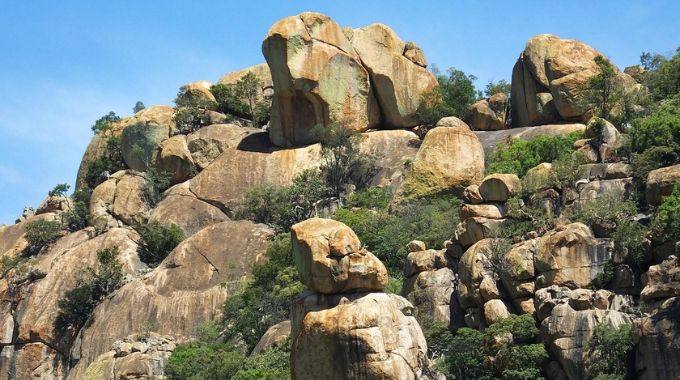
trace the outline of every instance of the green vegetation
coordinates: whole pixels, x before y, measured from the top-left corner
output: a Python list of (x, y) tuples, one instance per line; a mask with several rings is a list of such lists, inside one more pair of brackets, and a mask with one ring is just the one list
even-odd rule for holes
[(91, 190), (87, 189), (82, 189), (74, 192), (72, 196), (73, 202), (73, 207), (62, 215), (62, 222), (67, 229), (72, 232), (80, 230), (90, 225), (89, 214), (89, 207), (91, 195)]
[(502, 93), (510, 97), (511, 88), (511, 84), (503, 79), (497, 82), (491, 81), (490, 80), (487, 84), (484, 91), (484, 94), (487, 98), (493, 95), (498, 93)]
[(61, 236), (62, 226), (59, 221), (48, 220), (40, 219), (27, 223), (25, 237), (28, 243), (30, 252), (34, 254), (39, 252), (44, 247), (54, 242)]
[(108, 131), (110, 128), (112, 123), (116, 122), (122, 119), (111, 110), (109, 113), (96, 120), (94, 125), (91, 126), (92, 131), (96, 134)]
[(156, 205), (162, 198), (163, 192), (171, 185), (171, 173), (151, 167), (150, 167), (144, 172), (145, 184), (145, 196), (148, 203), (152, 206)]
[(397, 278), (401, 276), (406, 254), (406, 245), (412, 240), (421, 240), (430, 248), (439, 248), (444, 241), (451, 238), (459, 219), (460, 200), (454, 196), (437, 198), (419, 199), (414, 200), (400, 207), (392, 212), (388, 212), (385, 208), (367, 207), (359, 207), (343, 208), (336, 211), (334, 218), (346, 224), (353, 229), (363, 244), (386, 265), (391, 276)]
[(158, 221), (153, 220), (145, 224), (137, 227), (137, 231), (141, 237), (138, 248), (139, 258), (150, 266), (156, 266), (165, 259), (168, 255), (184, 238), (183, 232), (177, 225), (173, 224), (167, 226)]
[(262, 83), (253, 72), (248, 72), (233, 85), (217, 84), (212, 86), (210, 90), (217, 101), (217, 109), (222, 113), (244, 118), (254, 121), (258, 125), (264, 125), (268, 122), (270, 113), (270, 108), (269, 104), (263, 101), (258, 101), (258, 96), (262, 89)]
[(145, 109), (146, 108), (143, 102), (139, 101), (137, 101), (134, 106), (133, 109), (133, 113), (135, 114)]
[(601, 323), (594, 328), (592, 336), (586, 347), (587, 369), (590, 379), (625, 379), (627, 374), (627, 368), (630, 362), (628, 357), (634, 346), (631, 329), (629, 325), (624, 324), (617, 328), (611, 326), (605, 323)]
[(672, 194), (664, 198), (662, 203), (658, 208), (653, 218), (651, 225), (652, 238), (657, 243), (680, 241), (680, 181), (675, 183)]
[(374, 186), (358, 190), (349, 196), (346, 203), (346, 207), (351, 209), (356, 207), (360, 208), (375, 209), (386, 209), (388, 206), (391, 199), (391, 189), (388, 187), (380, 187)]
[(647, 71), (644, 76), (644, 83), (649, 89), (649, 91), (654, 100), (659, 100), (668, 98), (676, 94), (680, 93), (680, 48), (678, 48), (675, 55), (669, 59), (657, 54), (643, 53), (641, 56), (641, 62)]
[(433, 67), (432, 71), (439, 83), (439, 87), (433, 91), (425, 94), (417, 111), (417, 115), (422, 122), (426, 124), (433, 125), (440, 119), (447, 116), (456, 116), (462, 118), (467, 114), (469, 106), (477, 99), (479, 95), (475, 89), (473, 82), (477, 79), (475, 76), (466, 74), (452, 67), (447, 70), (447, 75), (441, 74), (437, 68)]
[(541, 364), (548, 359), (548, 355), (542, 343), (536, 343), (538, 331), (532, 316), (527, 314), (520, 316), (513, 316), (493, 324), (483, 332), (468, 328), (460, 328), (454, 336), (443, 326), (434, 325), (426, 333), (426, 338), (432, 354), (435, 358), (439, 357), (437, 368), (449, 378), (464, 379), (542, 379), (540, 369)]
[(211, 124), (211, 119), (209, 113), (205, 108), (197, 106), (185, 106), (176, 108), (173, 118), (174, 118), (177, 134), (188, 134)]
[(680, 154), (680, 94), (676, 96), (660, 103), (658, 110), (647, 117), (635, 119), (632, 123), (632, 127), (629, 132), (630, 138), (630, 148), (633, 153), (643, 153), (647, 150), (656, 147), (667, 147), (677, 154)]
[(78, 275), (75, 287), (67, 291), (62, 298), (58, 301), (59, 313), (55, 321), (56, 327), (63, 333), (67, 332), (76, 333), (87, 321), (95, 307), (108, 295), (123, 285), (124, 278), (121, 265), (118, 260), (118, 247), (97, 250), (97, 265), (86, 269)]
[(292, 184), (287, 186), (265, 185), (257, 186), (248, 191), (236, 213), (236, 218), (244, 218), (269, 225), (281, 232), (286, 231), (294, 224), (311, 217), (315, 209), (315, 203), (327, 195), (328, 191), (326, 184), (317, 171), (311, 170), (305, 170), (293, 180)]
[(122, 156), (121, 142), (119, 137), (110, 136), (106, 140), (106, 149), (104, 155), (92, 161), (88, 167), (85, 177), (85, 182), (90, 189), (93, 189), (104, 180), (107, 174), (112, 174), (120, 170), (127, 168)]
[(581, 133), (575, 132), (564, 136), (563, 135), (550, 137), (544, 136), (538, 136), (530, 140), (526, 140), (514, 138), (509, 140), (502, 144), (497, 145), (487, 160), (487, 174), (500, 173), (512, 173), (522, 177), (526, 174), (527, 170), (543, 162), (552, 162), (565, 159), (568, 156), (572, 154), (574, 142), (581, 138)]
[(614, 105), (620, 100), (623, 95), (623, 89), (621, 85), (617, 80), (617, 74), (613, 66), (606, 57), (596, 56), (594, 60), (599, 69), (599, 73), (590, 79), (586, 90), (583, 94), (583, 100), (586, 105), (595, 110), (596, 115), (602, 118), (609, 120), (611, 111)]
[(266, 330), (273, 325), (289, 318), (292, 300), (303, 291), (304, 287), (300, 281), (293, 262), (292, 247), (289, 234), (280, 234), (271, 244), (266, 253), (268, 260), (263, 263), (255, 263), (253, 270), (253, 278), (249, 281), (234, 295), (227, 299), (223, 307), (223, 320), (224, 336), (227, 341), (236, 344), (245, 346), (248, 352), (252, 350)]
[(53, 189), (48, 192), (48, 195), (51, 197), (56, 196), (60, 197), (64, 197), (71, 186), (65, 183), (61, 183), (56, 185)]
[(322, 145), (322, 160), (321, 171), (326, 183), (330, 190), (330, 194), (334, 196), (339, 196), (343, 191), (344, 186), (348, 184), (353, 184), (360, 188), (365, 186), (366, 183), (374, 173), (371, 167), (369, 159), (360, 153), (357, 141), (360, 136), (354, 131), (344, 127), (342, 123), (333, 123), (327, 126), (319, 125), (313, 128), (313, 133)]

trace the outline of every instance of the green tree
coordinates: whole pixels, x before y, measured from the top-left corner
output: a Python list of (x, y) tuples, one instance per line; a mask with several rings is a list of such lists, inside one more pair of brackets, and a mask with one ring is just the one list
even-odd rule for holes
[(257, 96), (261, 90), (262, 84), (258, 77), (252, 72), (247, 72), (242, 78), (238, 80), (235, 84), (236, 95), (241, 98), (245, 98), (248, 106), (249, 115), (250, 115), (252, 119), (255, 114), (255, 108), (257, 101)]
[(74, 192), (72, 196), (73, 202), (73, 207), (62, 215), (62, 222), (67, 229), (72, 232), (80, 230), (86, 227), (90, 224), (89, 217), (89, 205), (91, 197), (91, 190), (87, 189), (82, 189)]
[(491, 81), (488, 82), (485, 88), (484, 93), (487, 98), (495, 94), (499, 93), (503, 93), (509, 97), (511, 89), (511, 84), (505, 80), (501, 79), (501, 80), (497, 82)]
[(599, 69), (599, 73), (590, 79), (586, 90), (583, 95), (583, 102), (594, 110), (597, 116), (609, 120), (611, 111), (614, 105), (619, 102), (624, 93), (621, 85), (617, 80), (617, 74), (612, 64), (604, 56), (596, 56), (594, 60)]
[(170, 185), (172, 176), (169, 172), (157, 169), (153, 167), (149, 167), (144, 173), (145, 183), (145, 196), (148, 203), (152, 206), (156, 204), (162, 199), (163, 193)]
[(158, 221), (153, 220), (145, 224), (137, 227), (137, 231), (140, 235), (140, 240), (138, 250), (140, 260), (146, 263), (150, 266), (156, 266), (165, 259), (168, 255), (184, 238), (181, 228), (175, 224), (165, 225)]
[(663, 199), (662, 203), (658, 208), (652, 220), (651, 226), (652, 238), (656, 243), (675, 242), (680, 241), (680, 181), (675, 183), (672, 193)]
[(112, 123), (119, 121), (121, 118), (114, 113), (116, 112), (111, 111), (97, 120), (96, 120), (94, 125), (91, 126), (92, 131), (96, 134), (106, 131), (110, 128)]
[(123, 285), (124, 277), (121, 264), (118, 260), (118, 247), (104, 248), (97, 251), (97, 263), (95, 267), (88, 267), (77, 276), (75, 287), (67, 291), (58, 302), (59, 311), (55, 323), (56, 328), (63, 333), (70, 332), (74, 335), (86, 323), (95, 307), (107, 296)]
[(432, 91), (424, 94), (417, 111), (417, 115), (421, 121), (426, 124), (433, 125), (440, 119), (447, 116), (456, 116), (462, 118), (467, 114), (469, 106), (481, 95), (476, 91), (473, 83), (477, 78), (473, 75), (468, 75), (463, 72), (452, 67), (448, 69), (446, 75), (441, 73), (435, 66), (432, 71), (437, 79), (439, 86)]
[(40, 219), (27, 223), (25, 237), (28, 243), (30, 252), (34, 254), (39, 252), (44, 247), (54, 242), (61, 236), (62, 226), (60, 222), (56, 221)]
[(680, 92), (680, 47), (676, 49), (676, 54), (669, 59), (657, 54), (643, 53), (641, 56), (641, 63), (648, 71), (645, 75), (644, 83), (648, 88), (654, 100), (662, 100), (674, 96)]
[(634, 346), (631, 329), (629, 325), (624, 324), (616, 328), (605, 323), (601, 323), (594, 327), (592, 338), (586, 344), (587, 371), (590, 379), (601, 378), (606, 375), (610, 378), (625, 379), (627, 372), (627, 368), (629, 365), (629, 354)]
[(177, 347), (169, 358), (165, 368), (165, 374), (169, 380), (184, 380), (188, 379), (205, 380), (213, 380), (230, 379), (234, 376), (241, 366), (245, 358), (244, 354), (233, 347), (225, 344), (195, 342)]
[(143, 102), (139, 101), (137, 101), (134, 106), (133, 109), (133, 113), (135, 114), (145, 109), (146, 108)]
[(629, 133), (629, 139), (630, 150), (634, 153), (642, 153), (651, 148), (666, 146), (673, 150), (676, 154), (680, 154), (680, 95), (677, 95), (660, 103), (658, 110), (647, 117), (635, 119), (632, 123), (632, 127)]
[(104, 154), (100, 157), (91, 162), (87, 169), (85, 177), (85, 182), (90, 189), (93, 189), (105, 179), (105, 174), (107, 173), (112, 174), (127, 167), (122, 156), (121, 141), (119, 137), (113, 136), (109, 136), (106, 140), (106, 148)]
[(48, 192), (48, 195), (51, 197), (56, 196), (61, 197), (65, 196), (70, 187), (71, 186), (65, 183), (61, 183), (56, 185), (53, 189)]

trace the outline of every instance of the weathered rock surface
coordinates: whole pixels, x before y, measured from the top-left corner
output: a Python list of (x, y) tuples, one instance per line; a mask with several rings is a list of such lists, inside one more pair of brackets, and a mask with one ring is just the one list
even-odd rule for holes
[(496, 228), (505, 220), (503, 219), (493, 219), (481, 217), (471, 217), (459, 223), (455, 232), (457, 240), (464, 247), (468, 247), (483, 239), (491, 237), (494, 230)]
[(164, 199), (159, 202), (150, 213), (149, 220), (155, 220), (167, 225), (170, 224), (176, 224), (182, 229), (185, 237), (189, 237), (203, 228), (213, 224), (229, 220), (229, 218), (218, 208), (196, 198), (188, 189), (188, 183), (182, 183), (177, 185), (166, 192)]
[(169, 336), (165, 337), (154, 333), (132, 335), (114, 343), (111, 350), (101, 355), (92, 363), (88, 367), (85, 373), (85, 378), (89, 380), (150, 379), (156, 380), (165, 378), (165, 366), (168, 359), (176, 347), (175, 340)]
[(503, 93), (493, 94), (489, 99), (480, 100), (470, 106), (469, 114), (466, 119), (467, 122), (473, 130), (488, 131), (493, 131), (505, 129), (506, 117), (506, 112), (509, 98)]
[(680, 296), (680, 261), (676, 256), (671, 255), (660, 264), (656, 265), (650, 266), (643, 278), (644, 287), (640, 295), (642, 301), (646, 302), (656, 300)]
[[(438, 85), (437, 81), (433, 74), (424, 68), (424, 58), (414, 60), (412, 54), (406, 49), (406, 45), (390, 27), (379, 23), (352, 30), (349, 34), (351, 43), (361, 61), (368, 71), (375, 95), (379, 103), (383, 118), (383, 124), (389, 128), (403, 128), (412, 127), (420, 123), (416, 114), (416, 110), (422, 101), (423, 95), (435, 89)], [(409, 49), (415, 51), (421, 49)]]
[(680, 313), (680, 298), (674, 297), (663, 302), (653, 314), (640, 319), (637, 324), (639, 337), (639, 341), (636, 351), (636, 366), (638, 378), (646, 380), (659, 379), (674, 379), (680, 377), (680, 336), (677, 332), (680, 327), (678, 317)]
[(228, 148), (237, 148), (240, 142), (246, 137), (255, 133), (261, 133), (261, 130), (255, 128), (243, 127), (233, 124), (216, 124), (201, 128), (196, 131), (191, 133), (186, 136), (187, 146), (191, 154), (192, 159), (200, 169), (204, 169), (218, 157), (223, 152)]
[(338, 295), (306, 294), (294, 302), (292, 313), (292, 334), (293, 338), (291, 357), (292, 379), (316, 378), (321, 379), (416, 379), (420, 377), (427, 349), (423, 334), (416, 320), (412, 315), (412, 306), (403, 298), (392, 294), (378, 293), (354, 293)]
[(291, 336), (291, 321), (286, 320), (270, 327), (261, 338), (257, 344), (252, 350), (251, 355), (259, 354), (273, 348), (281, 346)]
[(21, 346), (4, 346), (0, 351), (0, 379), (4, 380), (21, 379), (65, 379), (68, 369), (61, 355), (55, 350), (44, 344), (39, 342), (25, 344)]
[(260, 90), (257, 91), (256, 98), (258, 102), (268, 101), (269, 103), (273, 93), (273, 83), (270, 70), (267, 64), (263, 63), (223, 75), (219, 80), (218, 83), (226, 85), (234, 85), (246, 75), (251, 72), (261, 83)]
[[(586, 121), (590, 116), (582, 101), (582, 95), (590, 79), (599, 73), (599, 69), (594, 59), (602, 54), (593, 48), (579, 41), (562, 39), (554, 35), (542, 34), (530, 38), (513, 69), (511, 91), (513, 123), (516, 127), (521, 127), (573, 120), (578, 121)], [(629, 86), (635, 82), (629, 75), (620, 72), (616, 66), (617, 80)]]
[(657, 205), (661, 204), (663, 197), (671, 194), (674, 186), (677, 181), (680, 181), (680, 165), (676, 165), (653, 170), (648, 174), (646, 192), (645, 194), (647, 202), (652, 205)]
[(151, 323), (154, 327), (153, 332), (178, 339), (193, 337), (200, 323), (218, 318), (221, 307), (227, 297), (236, 291), (240, 282), (249, 275), (253, 264), (263, 258), (273, 233), (269, 228), (246, 221), (225, 221), (204, 228), (179, 244), (162, 263), (144, 277), (135, 279), (125, 285), (95, 309), (92, 323), (85, 328), (71, 350), (71, 357), (79, 362), (71, 372), (70, 379), (82, 379), (87, 368), (99, 355), (108, 351), (114, 342), (129, 335), (146, 331)]
[(501, 205), (497, 204), (464, 204), (461, 208), (460, 212), (460, 216), (461, 220), (469, 218), (478, 217), (492, 219), (502, 219), (504, 215), (504, 209)]
[(216, 105), (216, 97), (211, 93), (210, 89), (213, 84), (205, 80), (199, 80), (180, 87), (180, 91), (176, 101), (178, 105), (199, 105), (208, 109), (214, 110)]
[(406, 179), (402, 190), (404, 195), (416, 197), (447, 192), (457, 192), (462, 193), (463, 189), (469, 185), (478, 183), (482, 178), (484, 170), (484, 152), (482, 146), (477, 138), (472, 132), (457, 128), (443, 128), (439, 127), (429, 131), (418, 152), (413, 163), (412, 169)]
[(325, 294), (330, 294), (363, 291), (381, 291), (386, 287), (388, 279), (386, 267), (373, 254), (364, 249), (355, 233), (343, 223), (330, 219), (312, 218), (291, 226), (291, 236), (293, 247), (293, 256), (300, 275), (301, 282), (314, 291)]
[(345, 127), (358, 131), (364, 131), (377, 125), (380, 117), (380, 111), (371, 88), (368, 74), (347, 38), (337, 24), (327, 16), (317, 13), (307, 12), (296, 16), (287, 17), (275, 23), (268, 32), (262, 46), (263, 53), (271, 70), (274, 92), (269, 130), (271, 142), (278, 146), (287, 147), (312, 143), (315, 139), (312, 133), (313, 126), (341, 122)]
[(485, 201), (490, 202), (505, 202), (511, 197), (520, 193), (521, 191), (521, 182), (517, 176), (513, 174), (491, 174), (483, 179), (479, 187), (480, 193)]
[(463, 255), (460, 260), (458, 271), (460, 281), (458, 285), (458, 298), (463, 309), (482, 307), (484, 303), (481, 290), (482, 282), (486, 279), (494, 283), (493, 275), (490, 269), (491, 264), (487, 256), (492, 249), (495, 242), (495, 239), (485, 239), (476, 243), (468, 249)]
[(554, 285), (566, 286), (572, 288), (587, 288), (598, 273), (602, 271), (606, 262), (611, 258), (611, 250), (609, 244), (595, 239), (590, 228), (580, 223), (573, 223), (557, 229), (548, 233), (539, 239), (536, 246), (535, 269), (541, 274), (537, 277), (536, 284), (539, 288)]
[(470, 127), (462, 120), (458, 118), (453, 116), (448, 116), (450, 117), (445, 117), (441, 119), (436, 123), (436, 127), (460, 128), (464, 129), (465, 130), (470, 130)]
[(119, 171), (113, 175), (107, 180), (96, 187), (92, 194), (90, 202), (90, 216), (95, 226), (119, 227), (123, 225), (134, 225), (138, 223), (144, 223), (147, 219), (150, 208), (145, 196), (146, 182), (142, 174), (130, 171)]
[(172, 184), (183, 182), (195, 174), (196, 168), (190, 151), (188, 147), (186, 137), (182, 135), (177, 135), (164, 140), (160, 145), (160, 151), (158, 157), (154, 160), (158, 169), (171, 175), (170, 180)]
[(169, 137), (175, 129), (175, 125), (173, 120), (174, 114), (174, 108), (163, 106), (155, 106), (142, 110), (133, 117), (125, 120), (121, 128), (121, 151), (126, 164), (132, 169), (139, 171), (145, 171), (147, 167), (151, 164), (160, 147), (161, 142)]

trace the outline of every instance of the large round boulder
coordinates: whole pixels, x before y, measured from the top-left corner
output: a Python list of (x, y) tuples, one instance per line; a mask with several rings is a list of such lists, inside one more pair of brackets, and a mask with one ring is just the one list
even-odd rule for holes
[(313, 126), (340, 123), (351, 130), (362, 131), (377, 126), (380, 116), (380, 111), (372, 92), (368, 73), (338, 24), (326, 16), (318, 13), (307, 12), (296, 16), (287, 17), (275, 23), (268, 32), (262, 46), (263, 53), (271, 70), (274, 92), (269, 130), (272, 143), (279, 146), (287, 147), (308, 144), (316, 141)]

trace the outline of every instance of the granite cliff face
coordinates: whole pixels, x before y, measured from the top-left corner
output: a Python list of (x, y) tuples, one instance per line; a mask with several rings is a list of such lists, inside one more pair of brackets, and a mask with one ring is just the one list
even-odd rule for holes
[[(267, 127), (218, 112), (210, 81), (199, 81), (184, 85), (179, 102), (201, 102), (205, 125), (190, 131), (179, 130), (176, 123), (181, 107), (154, 106), (110, 123), (107, 129), (95, 135), (84, 153), (75, 188), (92, 190), (86, 212), (90, 226), (69, 231), (62, 229), (51, 243), (36, 251), (31, 248), (26, 228), (38, 221), (62, 221), (78, 209), (76, 199), (50, 195), (35, 211), (26, 211), (16, 224), (0, 228), (0, 379), (119, 379), (162, 378), (168, 359), (177, 346), (196, 339), (198, 326), (221, 318), (222, 305), (253, 277), (253, 265), (264, 262), (277, 230), (240, 217), (239, 208), (252, 188), (290, 185), (304, 171), (318, 172), (327, 162), (314, 127), (339, 124), (355, 133), (356, 153), (370, 162), (363, 185), (389, 188), (394, 196), (388, 208), (396, 208), (408, 200), (453, 195), (461, 199), (460, 222), (437, 247), (414, 240), (405, 249), (402, 295), (388, 293), (391, 272), (349, 226), (329, 218), (347, 194), (318, 201), (309, 218), (290, 227), (295, 270), (307, 290), (291, 301), (290, 320), (270, 326), (251, 354), (291, 343), (291, 376), (295, 379), (424, 379), (433, 377), (424, 329), (437, 321), (454, 331), (464, 326), (481, 330), (514, 314), (531, 314), (550, 357), (540, 370), (549, 379), (587, 378), (588, 344), (597, 325), (631, 326), (636, 341), (632, 357), (637, 377), (648, 379), (670, 379), (680, 377), (680, 344), (677, 331), (680, 306), (680, 263), (672, 253), (674, 240), (651, 246), (654, 254), (638, 268), (629, 263), (629, 252), (620, 252), (605, 220), (586, 224), (568, 221), (569, 214), (601, 199), (618, 194), (630, 197), (637, 183), (630, 165), (615, 158), (626, 137), (606, 120), (597, 120), (581, 101), (588, 80), (599, 73), (593, 59), (601, 53), (586, 44), (549, 35), (531, 37), (512, 71), (511, 94), (496, 94), (472, 104), (468, 117), (446, 117), (425, 128), (415, 112), (438, 83), (421, 48), (382, 23), (354, 29), (341, 27), (328, 16), (309, 12), (277, 21), (265, 35), (262, 47), (265, 63), (224, 75), (218, 83), (229, 87), (252, 73), (260, 82), (253, 98), (272, 109)], [(510, 173), (486, 174), (488, 152), (511, 137), (529, 141), (539, 136), (560, 136), (575, 132), (584, 134), (572, 147), (590, 161), (579, 167), (583, 173), (576, 184), (561, 185), (556, 166), (546, 162), (528, 170), (522, 179)], [(99, 300), (84, 324), (74, 331), (58, 329), (59, 299), (81, 282), (85, 270), (96, 265), (98, 250), (117, 247), (123, 285)], [(154, 222), (177, 225), (184, 238), (161, 262), (150, 265), (141, 260), (143, 227)], [(510, 237), (497, 235), (500, 228), (518, 218), (515, 202), (520, 198), (523, 210), (531, 206), (555, 217), (555, 224)], [(651, 170), (644, 193), (647, 204), (658, 207), (680, 178), (679, 165)], [(122, 167), (94, 178), (88, 169), (107, 159), (111, 141), (119, 143)], [(169, 172), (167, 190), (151, 196), (154, 170)], [(633, 77), (616, 69), (616, 79), (627, 92), (641, 90)], [(604, 275), (612, 276), (606, 288), (595, 290)], [(602, 135), (597, 151), (592, 143)]]

